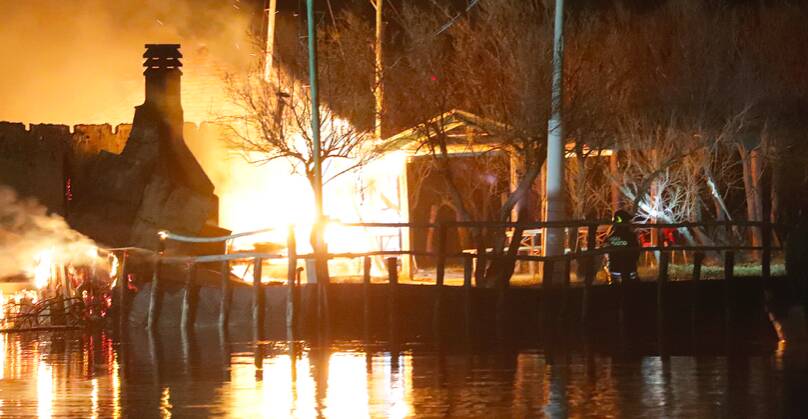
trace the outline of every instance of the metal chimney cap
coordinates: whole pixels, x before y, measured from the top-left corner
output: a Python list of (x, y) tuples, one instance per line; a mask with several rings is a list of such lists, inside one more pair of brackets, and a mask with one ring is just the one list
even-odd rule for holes
[(179, 50), (181, 46), (180, 44), (145, 44), (146, 50), (143, 55), (143, 58), (182, 58), (183, 56)]

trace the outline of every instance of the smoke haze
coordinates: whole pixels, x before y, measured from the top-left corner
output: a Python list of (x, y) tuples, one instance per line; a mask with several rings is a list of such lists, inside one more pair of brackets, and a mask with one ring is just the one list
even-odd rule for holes
[(221, 74), (245, 67), (252, 57), (251, 24), (256, 17), (260, 20), (261, 1), (235, 0), (140, 0), (64, 0), (0, 0), (0, 58), (4, 64), (0, 69), (0, 91), (4, 93), (0, 106), (0, 120), (34, 123), (112, 123), (131, 122), (134, 106), (143, 102), (142, 54), (146, 43), (180, 43), (184, 54), (183, 99), (186, 120), (197, 122), (211, 118), (216, 112), (223, 94)]
[(95, 242), (69, 227), (63, 218), (54, 214), (48, 215), (45, 207), (31, 199), (19, 199), (17, 195), (11, 188), (0, 186), (0, 278), (16, 275), (30, 273), (39, 254), (44, 251), (53, 251), (53, 262), (64, 264), (68, 262), (79, 264), (90, 262), (89, 254), (95, 247)]

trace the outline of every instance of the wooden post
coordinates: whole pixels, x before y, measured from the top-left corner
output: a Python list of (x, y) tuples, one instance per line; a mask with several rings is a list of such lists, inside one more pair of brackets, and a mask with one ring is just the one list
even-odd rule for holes
[(725, 321), (728, 328), (732, 322), (732, 318), (734, 291), (734, 251), (725, 251), (724, 256), (724, 286), (725, 308)]
[[(589, 319), (589, 309), (590, 287), (594, 281), (597, 272), (596, 265), (596, 256), (593, 254), (585, 258), (586, 268), (582, 293), (581, 318), (583, 323), (587, 323)], [(598, 224), (592, 224), (587, 227), (587, 253), (593, 253), (597, 247), (596, 238)]]
[[(497, 338), (502, 341), (506, 336), (507, 316), (507, 289), (509, 286), (510, 276), (502, 275), (498, 275), (496, 285), (497, 289), (496, 314), (496, 322)], [(503, 256), (507, 258), (511, 256)]]
[(287, 243), (288, 262), (287, 277), (286, 321), (287, 335), (288, 339), (293, 339), (295, 330), (296, 318), (295, 320), (296, 308), (295, 289), (297, 277), (297, 265), (296, 242), (294, 226), (289, 226), (288, 230)]
[(571, 279), (571, 257), (565, 255), (564, 260), (564, 269), (563, 274), (564, 276), (562, 284), (561, 293), (561, 302), (560, 300), (561, 307), (559, 311), (559, 319), (566, 319), (567, 313), (567, 306), (568, 290)]
[(663, 326), (664, 317), (665, 291), (668, 280), (668, 273), (670, 252), (664, 250), (660, 252), (659, 267), (657, 283), (657, 321), (660, 328)]
[(371, 256), (364, 256), (363, 261), (363, 316), (364, 330), (366, 337), (369, 336), (371, 311), (370, 310), (370, 294), (371, 272)]
[(473, 257), (469, 255), (464, 258), (463, 284), (464, 294), (464, 306), (465, 328), (465, 334), (467, 338), (471, 336), (473, 311), (472, 310), (472, 288), (471, 286), (473, 266)]
[(697, 252), (694, 254), (693, 265), (693, 271), (692, 278), (694, 282), (698, 283), (701, 279), (702, 266), (704, 258), (705, 258), (705, 254), (701, 252)]
[(392, 338), (393, 337), (397, 336), (398, 294), (398, 283), (397, 258), (393, 257), (386, 258), (386, 262), (388, 275), (388, 282), (389, 314), (389, 326)]
[(442, 306), (443, 290), (445, 274), (446, 252), (447, 230), (445, 224), (439, 224), (438, 229), (438, 249), (436, 271), (436, 278), (435, 297), (433, 309), (433, 326), (435, 334), (440, 332), (442, 313)]
[(158, 250), (155, 256), (153, 266), (152, 287), (150, 296), (148, 320), (147, 321), (147, 327), (150, 331), (154, 331), (159, 319), (160, 292), (161, 293), (160, 281), (161, 259), (164, 251), (165, 241), (161, 238), (158, 244)]
[[(127, 265), (128, 253), (125, 249), (121, 255), (120, 267), (118, 281), (119, 319), (119, 329), (122, 333), (127, 328), (128, 324), (127, 320), (128, 314), (128, 278)], [(65, 275), (65, 284), (69, 283), (68, 279)]]
[(192, 331), (194, 319), (193, 295), (195, 284), (195, 279), (197, 272), (197, 264), (192, 262), (188, 267), (188, 269), (183, 297), (181, 316), (181, 327), (183, 332), (186, 333)]
[(485, 228), (480, 227), (479, 229), (477, 247), (477, 256), (476, 267), (474, 275), (475, 282), (477, 286), (482, 283), (485, 277), (485, 273), (487, 262), (486, 248), (485, 237), (486, 232)]
[(221, 276), (221, 294), (219, 318), (219, 325), (221, 330), (226, 333), (229, 320), (231, 297), (231, 289), (229, 277), (230, 272), (229, 269), (229, 262), (225, 260), (221, 262), (220, 274)]
[(550, 313), (550, 306), (552, 299), (549, 294), (552, 292), (553, 286), (552, 280), (550, 277), (554, 271), (554, 260), (545, 260), (543, 263), (543, 272), (541, 288), (542, 297), (540, 307), (539, 305), (540, 326), (549, 321)]
[(700, 286), (702, 265), (705, 255), (701, 252), (695, 252), (693, 259), (693, 271), (691, 289), (692, 289), (691, 304), (691, 317), (692, 327), (695, 327), (695, 324), (697, 316), (698, 307), (700, 303)]
[(771, 254), (772, 232), (772, 227), (770, 221), (764, 221), (761, 227), (762, 231), (762, 243), (763, 249), (761, 253), (761, 259), (762, 279), (764, 282), (764, 286), (767, 285), (767, 281), (771, 279)]
[(252, 307), (253, 333), (254, 339), (259, 340), (263, 339), (264, 298), (261, 280), (262, 274), (262, 264), (263, 260), (259, 257), (254, 259), (253, 274), (253, 296)]

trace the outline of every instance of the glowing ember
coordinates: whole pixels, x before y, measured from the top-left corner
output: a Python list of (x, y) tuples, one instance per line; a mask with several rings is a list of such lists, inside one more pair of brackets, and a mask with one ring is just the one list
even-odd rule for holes
[(110, 288), (115, 288), (118, 279), (119, 261), (118, 257), (113, 253), (109, 253), (108, 258), (110, 262), (110, 266), (109, 277), (111, 283)]

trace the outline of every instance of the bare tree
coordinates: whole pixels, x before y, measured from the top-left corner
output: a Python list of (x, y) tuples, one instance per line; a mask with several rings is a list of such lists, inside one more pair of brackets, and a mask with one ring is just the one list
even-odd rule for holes
[[(240, 154), (251, 163), (259, 165), (275, 161), (286, 161), (291, 173), (304, 176), (315, 189), (315, 146), (312, 130), (312, 106), (309, 97), (309, 86), (300, 80), (307, 80), (307, 46), (300, 39), (295, 45), (280, 45), (273, 60), (278, 66), (271, 80), (265, 78), (261, 60), (246, 74), (228, 74), (225, 81), (234, 110), (220, 119), (228, 129), (224, 139), (232, 149)], [(374, 137), (370, 129), (373, 112), (372, 92), (373, 56), (365, 51), (373, 33), (364, 34), (366, 27), (355, 16), (345, 13), (328, 26), (320, 25), (318, 38), (320, 94), (319, 125), (319, 159), (322, 169), (323, 184), (327, 189), (329, 181), (360, 168), (383, 154), (385, 150)], [(312, 246), (315, 239), (313, 229)]]

